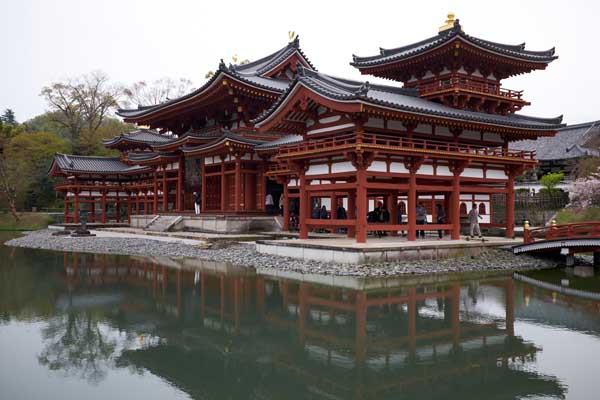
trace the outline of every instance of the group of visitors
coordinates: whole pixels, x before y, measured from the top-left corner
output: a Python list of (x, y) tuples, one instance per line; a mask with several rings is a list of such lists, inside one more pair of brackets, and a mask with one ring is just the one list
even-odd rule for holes
[[(374, 210), (370, 211), (367, 215), (367, 223), (380, 223), (387, 224), (390, 220), (390, 215), (389, 210), (380, 200)], [(387, 231), (375, 231), (375, 235), (378, 237), (387, 236)]]
[[(367, 215), (367, 222), (373, 224), (381, 223), (386, 224), (390, 222), (390, 213), (386, 206), (382, 201), (378, 201), (374, 210), (370, 211)], [(482, 236), (479, 224), (479, 220), (483, 218), (479, 213), (477, 206), (474, 202), (467, 216), (470, 228), (470, 237), (473, 238), (475, 233), (480, 239)], [(283, 215), (283, 196), (280, 196), (278, 209), (276, 209), (273, 197), (271, 193), (267, 193), (265, 197), (265, 208), (269, 214), (273, 214), (278, 210), (280, 215)], [(427, 210), (421, 201), (416, 208), (416, 224), (420, 226), (428, 224), (428, 217)], [(325, 205), (320, 206), (316, 202), (311, 214), (311, 219), (330, 219), (330, 214)], [(445, 211), (441, 204), (436, 204), (436, 224), (445, 224), (447, 216)], [(293, 207), (290, 211), (290, 229), (297, 229), (299, 223), (297, 207)], [(336, 211), (336, 219), (347, 219), (347, 211), (341, 202), (339, 202)], [(200, 214), (201, 206), (201, 197), (199, 192), (193, 192), (195, 213), (196, 215)], [(400, 226), (403, 222), (403, 216), (401, 210), (402, 202), (398, 202), (396, 223)], [(425, 229), (417, 229), (417, 238), (425, 238)], [(374, 231), (378, 237), (387, 236), (387, 231)], [(443, 239), (443, 230), (438, 230), (438, 238)], [(337, 232), (345, 232), (345, 228), (340, 228)]]

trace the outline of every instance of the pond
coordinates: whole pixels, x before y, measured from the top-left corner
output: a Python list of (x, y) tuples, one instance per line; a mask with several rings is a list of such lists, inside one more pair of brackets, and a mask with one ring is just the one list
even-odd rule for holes
[[(288, 274), (189, 259), (112, 256), (27, 250), (0, 246), (0, 399), (12, 399), (454, 399), (593, 399), (600, 390), (600, 310), (600, 281), (562, 270), (531, 273), (524, 277), (467, 275), (402, 278), (385, 280)], [(559, 289), (574, 284), (573, 295)]]

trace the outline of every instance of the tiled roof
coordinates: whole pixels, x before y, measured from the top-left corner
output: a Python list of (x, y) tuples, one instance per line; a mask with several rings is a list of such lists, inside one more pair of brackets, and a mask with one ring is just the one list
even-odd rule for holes
[(283, 93), (289, 86), (290, 80), (272, 78), (262, 75), (272, 69), (296, 53), (312, 68), (312, 64), (300, 49), (298, 39), (297, 39), (270, 55), (250, 63), (237, 65), (230, 65), (229, 67), (221, 60), (217, 72), (201, 87), (185, 95), (178, 98), (169, 100), (159, 104), (150, 106), (140, 106), (136, 109), (118, 109), (117, 114), (125, 118), (133, 118), (140, 117), (199, 96), (215, 82), (224, 76), (240, 81), (254, 87), (278, 93)]
[(526, 140), (515, 142), (510, 144), (510, 149), (521, 150), (535, 150), (537, 160), (544, 161), (557, 160), (590, 156), (600, 156), (600, 150), (597, 145), (591, 147), (587, 142), (600, 139), (600, 121), (596, 121), (568, 126), (558, 130), (557, 134), (553, 137), (542, 137), (535, 140)]
[(134, 131), (123, 134), (110, 139), (102, 140), (103, 145), (108, 146), (113, 146), (123, 142), (137, 143), (144, 144), (152, 145), (163, 144), (176, 140), (173, 136), (161, 134), (153, 130), (139, 129)]
[(298, 53), (307, 64), (311, 68), (315, 69), (309, 60), (302, 51), (299, 44), (299, 38), (298, 36), (286, 46), (267, 56), (255, 61), (246, 64), (234, 65), (232, 69), (241, 74), (260, 76), (272, 70), (283, 62), (295, 53)]
[(263, 140), (258, 140), (247, 138), (237, 134), (230, 132), (225, 132), (217, 139), (209, 143), (196, 146), (186, 146), (181, 149), (185, 153), (190, 152), (194, 152), (199, 150), (208, 149), (217, 146), (223, 142), (227, 140), (244, 144), (253, 145), (253, 146), (260, 145), (267, 142)]
[(139, 162), (148, 161), (161, 158), (175, 158), (179, 155), (175, 152), (140, 152), (138, 153), (132, 152), (127, 154), (128, 159), (133, 162)]
[(147, 171), (147, 168), (139, 166), (131, 166), (123, 162), (117, 157), (108, 157), (86, 156), (71, 155), (56, 153), (54, 157), (52, 169), (56, 166), (64, 172), (70, 173), (75, 172), (82, 173), (105, 174), (125, 174), (143, 172)]
[(530, 62), (541, 63), (548, 63), (557, 58), (554, 48), (543, 51), (531, 51), (525, 49), (525, 43), (514, 45), (510, 45), (492, 42), (465, 34), (457, 20), (454, 27), (448, 30), (441, 32), (437, 35), (421, 41), (408, 45), (391, 49), (386, 49), (380, 48), (380, 54), (366, 57), (361, 57), (353, 55), (353, 60), (352, 65), (358, 68), (368, 67), (386, 64), (404, 59), (410, 58), (440, 46), (456, 38), (489, 51), (505, 56)]
[(254, 149), (258, 151), (263, 150), (268, 150), (275, 149), (280, 146), (285, 145), (301, 142), (303, 139), (302, 135), (287, 135), (278, 139), (261, 144), (256, 146)]
[(253, 121), (258, 127), (282, 104), (297, 85), (303, 85), (329, 99), (343, 101), (351, 101), (388, 107), (406, 112), (489, 124), (537, 130), (552, 130), (561, 127), (562, 116), (553, 118), (540, 118), (516, 114), (501, 115), (476, 112), (457, 109), (418, 97), (415, 90), (383, 85), (377, 85), (329, 76), (306, 68), (300, 68), (301, 70), (294, 83), (271, 107)]

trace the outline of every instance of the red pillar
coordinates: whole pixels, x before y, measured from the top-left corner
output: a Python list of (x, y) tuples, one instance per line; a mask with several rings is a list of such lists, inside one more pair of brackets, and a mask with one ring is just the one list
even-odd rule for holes
[(91, 202), (90, 203), (90, 212), (89, 221), (91, 222), (95, 222), (95, 198), (92, 198)]
[(460, 343), (461, 332), (460, 325), (460, 283), (454, 283), (451, 289), (451, 299), (450, 297), (452, 308), (452, 322), (453, 344), (454, 348), (457, 349)]
[(303, 172), (299, 178), (299, 184), (300, 188), (299, 193), (299, 239), (308, 239), (308, 227), (306, 221), (310, 216), (310, 209), (309, 198), (307, 188), (308, 181), (307, 180)]
[(356, 335), (355, 339), (356, 351), (356, 364), (358, 368), (363, 368), (366, 361), (367, 337), (366, 326), (368, 306), (367, 305), (367, 297), (366, 293), (361, 291), (356, 293), (355, 305)]
[[(354, 192), (348, 192), (348, 209), (347, 211), (348, 219), (355, 219), (356, 217), (356, 196)], [(356, 233), (356, 229), (355, 225), (351, 226), (348, 226), (347, 235), (348, 238), (352, 238), (354, 237)]]
[(155, 168), (154, 172), (153, 189), (154, 194), (153, 199), (153, 212), (154, 214), (158, 214), (158, 168)]
[(73, 222), (77, 224), (79, 221), (79, 194), (78, 190), (76, 190), (75, 189), (74, 194), (73, 209), (74, 207), (73, 214)]
[(508, 180), (506, 186), (506, 238), (514, 238), (514, 222), (515, 218), (514, 211), (515, 200), (514, 181), (515, 175), (511, 172), (509, 175)]
[(107, 208), (106, 191), (104, 190), (102, 191), (101, 204), (101, 221), (104, 225), (105, 224), (107, 219), (106, 216), (106, 206)]
[(69, 216), (68, 212), (69, 208), (69, 203), (68, 192), (64, 192), (63, 200), (64, 214), (64, 222), (67, 223), (69, 222)]
[(226, 188), (225, 162), (225, 157), (221, 155), (221, 168), (220, 189), (220, 204), (221, 212), (225, 212), (227, 207), (226, 196), (227, 195)]
[(304, 282), (299, 283), (298, 300), (298, 306), (299, 310), (298, 321), (298, 332), (299, 340), (300, 344), (304, 345), (305, 337), (306, 323), (308, 318), (309, 310), (308, 300), (309, 294), (309, 286)]
[(417, 194), (416, 189), (416, 169), (410, 169), (409, 182), (409, 186), (407, 204), (407, 213), (408, 225), (407, 240), (412, 241), (416, 241), (416, 232), (417, 228), (416, 221)]
[(120, 222), (120, 209), (121, 211), (120, 204), (121, 200), (119, 197), (118, 193), (117, 191), (116, 198), (116, 203), (115, 207), (116, 215), (116, 222)]
[(127, 214), (128, 224), (132, 223), (131, 222), (132, 208), (132, 201), (131, 194), (129, 191), (127, 201)]
[(329, 217), (333, 220), (337, 219), (337, 196), (335, 192), (330, 195), (331, 211), (331, 217)]
[(162, 170), (163, 174), (162, 178), (162, 211), (167, 213), (168, 209), (168, 200), (167, 173), (166, 166), (163, 166)]
[(451, 233), (451, 239), (456, 240), (460, 239), (460, 233), (461, 229), (460, 222), (460, 171), (454, 171), (452, 182), (452, 189), (450, 201), (450, 206), (451, 208), (450, 212), (452, 228)]
[(286, 179), (283, 183), (283, 201), (281, 202), (283, 205), (283, 225), (282, 229), (285, 231), (289, 231), (289, 224), (290, 212), (289, 208), (290, 204), (289, 199), (289, 190), (288, 185), (289, 181)]
[(206, 200), (207, 196), (206, 175), (205, 177), (206, 172), (205, 161), (203, 157), (201, 160), (201, 186), (200, 190), (201, 200), (201, 212), (204, 213), (206, 209), (206, 205), (207, 201)]
[(367, 190), (366, 185), (367, 181), (366, 176), (366, 167), (362, 166), (357, 169), (356, 209), (356, 243), (365, 243), (367, 239), (367, 225), (366, 216), (368, 211), (367, 208), (368, 205), (367, 200)]
[(416, 288), (409, 288), (408, 295), (409, 299), (407, 304), (408, 322), (408, 332), (407, 332), (409, 347), (409, 353), (411, 358), (415, 356), (416, 348), (416, 319), (417, 315), (416, 298)]
[(182, 191), (183, 191), (182, 185), (183, 181), (183, 166), (184, 158), (180, 156), (178, 163), (177, 186), (176, 200), (177, 204), (176, 206), (176, 210), (180, 212), (183, 211), (183, 195)]
[(140, 192), (138, 191), (136, 191), (136, 215), (140, 215)]
[[(397, 202), (398, 196), (397, 192), (393, 191), (387, 198), (387, 207), (390, 214), (390, 223), (393, 225), (397, 224)], [(392, 237), (397, 235), (397, 231), (392, 231), (391, 233)]]
[(506, 285), (505, 298), (506, 296), (505, 307), (506, 331), (509, 336), (514, 336), (514, 329), (515, 313), (514, 309), (515, 307), (514, 298), (515, 294), (514, 283), (513, 279), (508, 279)]
[(237, 214), (240, 211), (241, 201), (241, 158), (238, 154), (235, 157), (235, 170), (234, 183), (235, 187), (234, 189), (235, 195), (235, 199), (234, 210)]

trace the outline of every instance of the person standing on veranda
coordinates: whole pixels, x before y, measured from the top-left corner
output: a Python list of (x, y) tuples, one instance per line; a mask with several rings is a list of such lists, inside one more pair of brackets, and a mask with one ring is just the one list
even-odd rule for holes
[(200, 214), (201, 204), (201, 197), (199, 193), (197, 192), (193, 192), (194, 200), (194, 202), (195, 214), (198, 215)]
[(479, 238), (482, 238), (481, 232), (479, 224), (479, 219), (483, 219), (483, 217), (479, 214), (476, 203), (473, 203), (472, 208), (469, 212), (468, 215), (468, 219), (470, 226), (470, 237), (473, 238), (474, 236), (474, 232), (476, 231)]
[[(446, 214), (441, 204), (437, 204), (436, 207), (436, 223), (439, 224), (444, 224), (446, 219)], [(441, 240), (443, 237), (443, 230), (438, 230), (438, 238)]]
[[(419, 203), (416, 209), (416, 224), (419, 225), (423, 225), (427, 224), (427, 211), (423, 204), (424, 203)], [(417, 230), (417, 238), (425, 238), (425, 230), (419, 229), (421, 230)]]
[(271, 193), (267, 193), (265, 197), (265, 202), (266, 210), (268, 214), (272, 214), (273, 213), (274, 201), (273, 197)]

